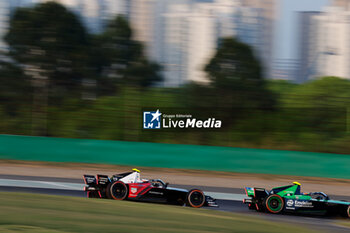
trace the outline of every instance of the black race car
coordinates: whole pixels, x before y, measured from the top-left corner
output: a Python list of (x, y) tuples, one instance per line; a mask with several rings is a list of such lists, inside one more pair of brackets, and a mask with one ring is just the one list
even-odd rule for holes
[(89, 198), (106, 198), (118, 200), (130, 200), (143, 201), (181, 205), (186, 205), (197, 208), (204, 206), (218, 206), (213, 198), (205, 195), (201, 190), (197, 189), (188, 190), (168, 187), (168, 184), (159, 179), (143, 180), (140, 179), (140, 170), (134, 169), (130, 172), (113, 175), (111, 178), (106, 175), (97, 175), (96, 177), (92, 175), (84, 175), (84, 180), (86, 185), (83, 190), (86, 191)]

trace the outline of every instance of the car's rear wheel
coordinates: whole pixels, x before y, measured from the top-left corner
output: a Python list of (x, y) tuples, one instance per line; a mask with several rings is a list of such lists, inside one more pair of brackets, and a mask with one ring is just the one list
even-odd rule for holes
[(124, 182), (120, 181), (115, 181), (117, 182), (112, 183), (109, 188), (109, 193), (110, 197), (116, 200), (123, 200), (127, 198), (128, 194), (128, 187)]
[(350, 218), (350, 204), (347, 208), (347, 209), (346, 213), (348, 218)]
[(111, 192), (110, 190), (112, 189), (110, 188), (113, 183), (109, 183), (106, 188), (105, 191), (107, 200), (108, 199), (112, 199)]
[(284, 199), (280, 196), (276, 194), (267, 197), (265, 204), (267, 210), (271, 213), (277, 214), (282, 212), (282, 211), (284, 207)]
[(188, 192), (186, 200), (187, 200), (187, 204), (192, 207), (197, 208), (198, 208), (202, 207), (205, 203), (205, 196), (203, 192), (201, 190), (197, 189), (193, 189)]

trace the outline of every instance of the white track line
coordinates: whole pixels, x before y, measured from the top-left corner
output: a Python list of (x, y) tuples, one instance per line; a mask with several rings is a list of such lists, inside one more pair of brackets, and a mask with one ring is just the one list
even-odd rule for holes
[(2, 179), (0, 179), (0, 186), (22, 187), (33, 188), (45, 188), (52, 189), (71, 190), (83, 190), (84, 184), (71, 183), (61, 182), (52, 182), (42, 181), (22, 180)]
[(245, 197), (246, 199), (246, 195), (240, 194), (226, 193), (210, 192), (206, 192), (205, 190), (205, 194), (210, 196), (216, 199), (227, 200), (242, 201)]
[[(17, 187), (34, 188), (38, 188), (55, 189), (64, 190), (83, 191), (85, 184), (70, 183), (64, 182), (54, 182), (42, 181), (22, 180), (4, 179), (0, 179), (0, 186)], [(245, 195), (239, 194), (226, 193), (212, 192), (206, 192), (204, 189), (205, 194), (210, 196), (216, 199), (227, 200), (242, 201), (245, 197)]]

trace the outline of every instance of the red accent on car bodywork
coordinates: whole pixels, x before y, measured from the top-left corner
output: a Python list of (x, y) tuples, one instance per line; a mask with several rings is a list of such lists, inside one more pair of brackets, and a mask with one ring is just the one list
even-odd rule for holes
[(151, 183), (129, 183), (129, 193), (128, 197), (131, 198), (135, 198), (139, 196), (144, 194), (152, 188), (151, 185)]
[(99, 175), (96, 175), (96, 183), (98, 186), (99, 182)]
[[(98, 181), (99, 181), (99, 177), (100, 176), (96, 175), (96, 182), (97, 186), (99, 184)], [(100, 191), (98, 191), (99, 197), (102, 198)]]

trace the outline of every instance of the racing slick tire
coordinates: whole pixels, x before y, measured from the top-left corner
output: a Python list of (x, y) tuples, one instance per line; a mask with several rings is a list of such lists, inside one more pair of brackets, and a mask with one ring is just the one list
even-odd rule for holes
[(276, 214), (281, 213), (284, 208), (285, 203), (284, 199), (280, 196), (276, 194), (274, 194), (267, 197), (265, 203), (266, 209), (271, 213)]
[(350, 204), (347, 208), (346, 215), (349, 219), (350, 217)]
[(108, 199), (113, 199), (111, 195), (111, 190), (110, 192), (111, 188), (110, 188), (113, 183), (109, 183), (106, 188), (105, 191), (107, 200)]
[(128, 187), (124, 182), (120, 181), (117, 181), (111, 184), (110, 185), (107, 193), (109, 193), (108, 196), (109, 194), (111, 198), (117, 200), (123, 200), (127, 198), (128, 194)]
[(206, 198), (204, 194), (201, 190), (197, 189), (192, 189), (187, 193), (186, 200), (187, 205), (195, 208), (199, 208), (203, 206), (205, 204)]

